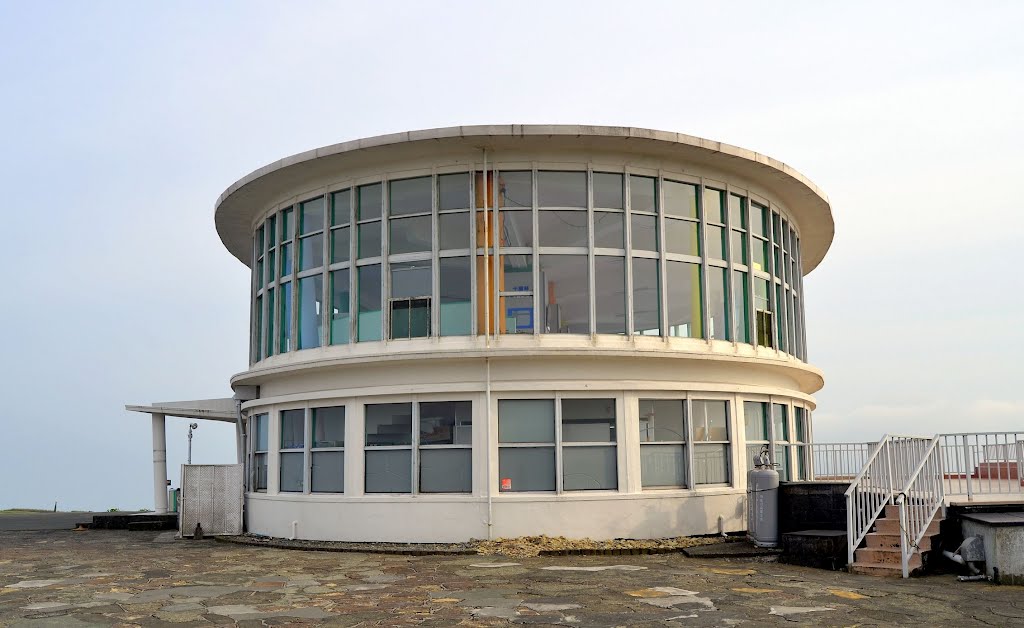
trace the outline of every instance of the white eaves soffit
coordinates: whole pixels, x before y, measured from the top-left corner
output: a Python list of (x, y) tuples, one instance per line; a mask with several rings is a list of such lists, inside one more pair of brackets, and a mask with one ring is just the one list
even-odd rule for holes
[(768, 189), (778, 197), (798, 224), (803, 244), (805, 274), (809, 274), (823, 259), (834, 237), (834, 223), (830, 202), (822, 190), (793, 168), (778, 160), (743, 148), (684, 134), (629, 127), (569, 125), (486, 125), (431, 129), (378, 136), (331, 145), (290, 156), (258, 169), (230, 185), (215, 203), (215, 222), (218, 233), (229, 252), (248, 266), (253, 225), (258, 214), (281, 196), (281, 191), (294, 189), (305, 181), (321, 180), (355, 167), (364, 168), (377, 164), (385, 172), (391, 162), (457, 155), (464, 157), (485, 149), (499, 156), (503, 150), (548, 152), (562, 150), (634, 153), (686, 163), (734, 174), (740, 178)]

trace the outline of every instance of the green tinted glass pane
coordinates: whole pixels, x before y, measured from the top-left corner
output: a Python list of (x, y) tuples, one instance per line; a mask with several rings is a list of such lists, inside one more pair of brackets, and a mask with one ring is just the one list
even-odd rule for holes
[(322, 230), (324, 227), (324, 198), (321, 197), (301, 203), (300, 208), (301, 214), (300, 234), (306, 234)]
[(746, 199), (736, 195), (730, 195), (729, 200), (729, 208), (731, 227), (735, 229), (747, 229), (746, 212)]
[(381, 221), (375, 221), (368, 223), (358, 225), (358, 257), (362, 259), (381, 256)]
[(292, 281), (281, 285), (280, 308), (280, 318), (278, 346), (279, 352), (283, 353), (291, 350), (291, 332), (292, 294)]
[(302, 271), (321, 267), (323, 264), (323, 233), (304, 237), (300, 239), (300, 262), (299, 270)]
[(470, 189), (470, 177), (468, 173), (458, 173), (438, 176), (438, 207), (440, 211), (455, 209), (469, 208), (471, 204)]
[(440, 301), (440, 335), (447, 336), (469, 335), (471, 331), (472, 315), (472, 308), (471, 297), (472, 291), (470, 257), (456, 257), (454, 258), (443, 258), (439, 259)]
[(739, 342), (750, 343), (749, 322), (749, 312), (748, 296), (747, 273), (740, 271), (734, 271), (734, 292), (732, 301), (733, 311), (733, 339)]
[(346, 226), (331, 230), (331, 264), (349, 261), (350, 257), (350, 227)]
[(358, 341), (379, 341), (382, 337), (381, 304), (381, 268), (379, 264), (375, 264), (358, 268), (358, 318), (357, 323)]
[(357, 190), (357, 219), (360, 220), (372, 219), (381, 217), (382, 205), (382, 185), (379, 183), (375, 184), (360, 186)]
[(313, 276), (304, 278), (299, 280), (299, 302), (298, 349), (304, 349), (322, 346), (323, 296), (323, 276), (318, 274)]
[(668, 313), (668, 336), (699, 338), (703, 337), (700, 265), (684, 262), (668, 261), (666, 282)]
[(725, 260), (725, 229), (722, 227), (711, 225), (706, 226), (707, 255), (710, 259)]
[(293, 237), (292, 210), (288, 209), (280, 213), (280, 224), (281, 242), (288, 241)]
[(731, 235), (731, 242), (733, 262), (746, 265), (748, 261), (746, 246), (746, 233), (744, 232), (732, 230)]
[(729, 311), (727, 300), (728, 290), (726, 268), (708, 266), (708, 323), (708, 337), (714, 339), (729, 340), (731, 336), (727, 312)]
[(432, 205), (431, 176), (389, 181), (389, 216), (419, 213), (430, 213)]
[(331, 344), (349, 344), (350, 328), (349, 305), (350, 301), (349, 280), (349, 269), (331, 272)]
[(332, 194), (332, 212), (331, 225), (334, 226), (349, 224), (351, 211), (350, 201), (351, 197), (351, 189), (346, 189)]
[(267, 294), (267, 310), (268, 314), (267, 323), (267, 330), (265, 338), (264, 356), (267, 357), (274, 354), (274, 349), (275, 327), (274, 322), (276, 317), (275, 300), (275, 291), (272, 287)]
[(280, 251), (280, 275), (282, 278), (291, 275), (292, 271), (292, 250), (293, 244), (289, 243), (281, 246)]

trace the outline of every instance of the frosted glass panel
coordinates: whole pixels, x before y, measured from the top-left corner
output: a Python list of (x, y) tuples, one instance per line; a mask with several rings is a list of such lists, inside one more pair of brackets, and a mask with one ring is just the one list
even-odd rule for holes
[(615, 490), (617, 485), (616, 446), (597, 446), (595, 447), (565, 447), (562, 451), (563, 479), (563, 489), (567, 491), (576, 490)]
[(652, 444), (641, 446), (641, 478), (643, 487), (681, 487), (686, 485), (686, 470), (685, 449), (683, 445), (658, 445)]
[(402, 450), (367, 450), (365, 454), (365, 493), (411, 493), (411, 451), (407, 449)]
[(305, 411), (300, 409), (295, 410), (285, 410), (281, 412), (281, 436), (280, 449), (291, 449), (302, 448), (304, 445), (304, 421)]
[(554, 424), (554, 400), (546, 399), (542, 400), (498, 400), (498, 421), (499, 441), (503, 443), (525, 443), (534, 442), (543, 443), (554, 442), (555, 435)]
[(708, 444), (696, 444), (694, 448), (694, 476), (695, 484), (720, 484), (729, 483), (728, 445)]
[(421, 449), (420, 454), (420, 492), (427, 493), (439, 493), (470, 492), (472, 487), (471, 477), (472, 465), (472, 454), (471, 449)]
[(745, 436), (748, 441), (765, 441), (769, 439), (768, 431), (767, 403), (761, 402), (752, 402), (748, 401), (743, 403), (745, 430)]
[(304, 454), (300, 452), (293, 453), (282, 453), (280, 456), (280, 491), (285, 492), (303, 492), (303, 464)]
[(500, 485), (503, 491), (519, 492), (526, 491), (554, 491), (556, 487), (555, 476), (555, 454), (554, 447), (538, 447), (536, 448), (501, 448), (499, 454), (499, 471)]
[(312, 492), (328, 492), (339, 493), (344, 492), (344, 452), (340, 451), (312, 452), (311, 485)]

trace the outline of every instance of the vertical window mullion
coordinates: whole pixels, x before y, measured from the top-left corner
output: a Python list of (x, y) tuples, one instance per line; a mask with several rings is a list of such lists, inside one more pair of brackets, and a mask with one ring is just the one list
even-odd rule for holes
[(562, 408), (561, 410), (562, 397), (556, 394), (554, 403), (555, 437), (555, 472), (556, 476), (555, 489), (556, 494), (561, 494), (564, 492), (563, 485), (563, 473), (562, 436)]
[(430, 337), (440, 337), (440, 309), (440, 269), (439, 252), (440, 246), (439, 205), (439, 181), (435, 168), (431, 175), (431, 259), (431, 286), (430, 291), (431, 295), (430, 306)]
[(699, 300), (702, 306), (701, 319), (702, 336), (711, 344), (710, 321), (710, 297), (708, 273), (707, 218), (707, 208), (705, 204), (707, 196), (707, 189), (705, 185), (705, 179), (701, 177), (699, 187), (699, 197), (697, 201), (699, 229), (698, 241), (700, 242), (700, 259), (701, 275), (698, 282), (698, 288), (702, 293)]
[(354, 343), (358, 341), (357, 330), (358, 315), (357, 274), (359, 227), (356, 221), (356, 204), (360, 188), (353, 183), (350, 188), (349, 199), (349, 265), (348, 269), (349, 277), (349, 343)]
[[(723, 192), (725, 205), (724, 211), (725, 221), (725, 249), (726, 263), (725, 306), (724, 310), (725, 318), (725, 339), (732, 341), (734, 345), (738, 342), (734, 330), (736, 323), (734, 319), (736, 307), (734, 302), (735, 298), (734, 288), (735, 256), (733, 249), (733, 238), (731, 202), (732, 197), (731, 186), (727, 183)], [(740, 200), (741, 213), (742, 215), (742, 200)]]
[(623, 231), (625, 258), (624, 263), (625, 271), (626, 321), (626, 335), (634, 342), (634, 317), (633, 310), (634, 306), (633, 289), (633, 261), (632, 252), (630, 175), (627, 168), (623, 173), (623, 217), (624, 227)]
[(323, 203), (324, 211), (322, 232), (323, 236), (322, 254), (323, 258), (321, 302), (321, 339), (320, 346), (326, 347), (331, 345), (331, 323), (333, 316), (333, 307), (331, 279), (331, 241), (333, 233), (331, 229), (331, 219), (333, 212), (333, 203), (329, 192), (325, 190)]
[(311, 443), (312, 435), (311, 419), (312, 411), (308, 404), (304, 411), (304, 440), (303, 463), (303, 493), (307, 495), (311, 493), (312, 467)]
[[(531, 203), (531, 220), (533, 236), (531, 240), (531, 250), (533, 262), (533, 285), (534, 289), (532, 295), (534, 316), (533, 321), (533, 335), (541, 334), (542, 327), (546, 327), (546, 312), (540, 312), (540, 293), (546, 294), (546, 286), (540, 286), (539, 244), (540, 240), (537, 180), (538, 179), (536, 163), (531, 163), (532, 192)], [(560, 475), (560, 470), (556, 470), (556, 473)], [(561, 486), (557, 484), (556, 488)]]
[(695, 455), (692, 402), (689, 391), (687, 393), (684, 401), (685, 405), (684, 418), (686, 430), (686, 455), (687, 473), (686, 484), (687, 488), (692, 489), (696, 486), (695, 479), (694, 455)]
[(660, 171), (655, 180), (657, 188), (654, 195), (655, 205), (655, 221), (657, 232), (658, 257), (657, 261), (658, 275), (657, 283), (659, 291), (658, 299), (659, 307), (659, 318), (660, 336), (664, 339), (670, 335), (669, 326), (668, 296), (669, 290), (668, 283), (668, 271), (666, 255), (666, 247), (664, 199), (664, 180)]
[(410, 458), (411, 466), (410, 472), (412, 473), (411, 482), (411, 495), (419, 494), (419, 490), (420, 442), (420, 402), (417, 400), (412, 402), (412, 414), (410, 442), (411, 446)]
[(591, 336), (594, 337), (597, 333), (596, 310), (596, 283), (595, 270), (594, 211), (593, 188), (593, 165), (588, 163), (586, 175), (587, 213), (586, 221), (588, 236), (587, 244), (588, 288), (589, 327)]

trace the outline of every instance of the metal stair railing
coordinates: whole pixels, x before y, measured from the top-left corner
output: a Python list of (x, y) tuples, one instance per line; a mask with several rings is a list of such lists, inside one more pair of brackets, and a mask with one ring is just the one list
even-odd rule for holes
[(909, 561), (915, 550), (920, 549), (920, 543), (927, 532), (935, 515), (944, 505), (944, 478), (942, 452), (939, 436), (935, 436), (924, 451), (920, 461), (897, 497), (901, 532), (900, 538), (902, 573), (903, 578), (909, 577)]
[(845, 493), (847, 508), (848, 565), (854, 564), (854, 552), (864, 539), (887, 504), (894, 503), (897, 491), (907, 486), (914, 475), (929, 448), (935, 448), (934, 439), (911, 436), (886, 434), (875, 446), (860, 472), (853, 480)]

